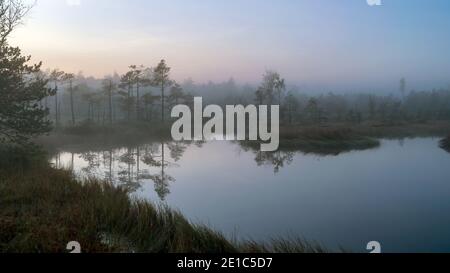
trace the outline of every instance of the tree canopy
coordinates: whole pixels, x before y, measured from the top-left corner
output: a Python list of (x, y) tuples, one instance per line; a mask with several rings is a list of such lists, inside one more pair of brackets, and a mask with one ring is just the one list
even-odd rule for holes
[(26, 143), (30, 138), (50, 131), (51, 127), (51, 122), (47, 119), (48, 111), (41, 103), (45, 98), (54, 94), (54, 90), (47, 87), (48, 81), (41, 72), (41, 63), (35, 64), (29, 64), (31, 56), (24, 56), (19, 48), (8, 45), (7, 38), (14, 28), (20, 23), (22, 18), (29, 9), (20, 0), (0, 0), (0, 98), (0, 141), (4, 142), (20, 144)]

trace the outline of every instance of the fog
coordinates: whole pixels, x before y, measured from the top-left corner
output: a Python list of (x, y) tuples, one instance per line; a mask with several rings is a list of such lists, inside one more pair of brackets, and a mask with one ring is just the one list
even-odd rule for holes
[(82, 247), (82, 253), (243, 253), (366, 252), (374, 242), (387, 252), (449, 252), (450, 174), (450, 35), (450, 1), (387, 0), (380, 6), (369, 6), (365, 0), (291, 0), (232, 0), (228, 1), (194, 0), (151, 1), (137, 0), (40, 0), (33, 6), (26, 5), (27, 0), (0, 0), (0, 252), (37, 253), (67, 252), (72, 245)]
[(411, 89), (446, 88), (450, 83), (447, 71), (450, 71), (450, 39), (447, 34), (450, 20), (446, 12), (449, 7), (448, 1), (411, 1), (407, 0), (387, 1), (380, 7), (371, 7), (363, 0), (348, 1), (343, 5), (337, 1), (324, 0), (316, 1), (201, 1), (201, 5), (190, 1), (176, 1), (169, 4), (161, 1), (120, 0), (80, 1), (74, 3), (52, 0), (39, 0), (24, 24), (11, 35), (11, 43), (20, 45), (26, 54), (32, 54), (34, 61), (43, 61), (46, 68), (57, 68), (74, 73), (80, 72), (100, 78), (115, 71), (120, 74), (125, 73), (129, 64), (142, 64), (148, 67), (164, 58), (173, 66), (172, 77), (179, 82), (191, 77), (196, 83), (223, 82), (232, 77), (237, 83), (257, 85), (266, 69), (274, 69), (283, 75), (290, 84), (299, 86), (303, 92), (321, 93), (326, 92), (375, 92), (385, 94), (396, 90), (398, 80), (402, 77), (408, 78)]

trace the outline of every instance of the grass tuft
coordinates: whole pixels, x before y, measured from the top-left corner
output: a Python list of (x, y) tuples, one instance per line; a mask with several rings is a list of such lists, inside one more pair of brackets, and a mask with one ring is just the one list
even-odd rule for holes
[(37, 166), (30, 168), (0, 169), (0, 231), (0, 253), (57, 253), (66, 252), (66, 244), (71, 241), (78, 241), (82, 246), (83, 252), (92, 253), (126, 252), (141, 253), (224, 253), (255, 252), (260, 253), (271, 252), (294, 253), (313, 252), (324, 252), (324, 249), (315, 244), (309, 244), (303, 240), (274, 240), (266, 244), (259, 244), (253, 241), (239, 242), (230, 241), (221, 234), (205, 226), (192, 224), (180, 213), (165, 206), (157, 206), (147, 201), (132, 199), (124, 189), (95, 179), (79, 181), (68, 171), (54, 169), (48, 166)]

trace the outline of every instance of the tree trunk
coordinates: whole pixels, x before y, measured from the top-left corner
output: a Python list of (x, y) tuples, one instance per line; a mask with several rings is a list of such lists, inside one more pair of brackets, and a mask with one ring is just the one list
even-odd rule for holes
[(57, 127), (59, 123), (58, 116), (58, 90), (56, 82), (55, 83), (55, 124)]
[(112, 170), (113, 154), (112, 150), (110, 150), (109, 153), (109, 181), (112, 185), (113, 181)]
[(164, 93), (165, 89), (164, 83), (162, 83), (161, 87), (161, 91), (162, 107), (162, 123), (166, 122), (165, 121), (165, 97)]
[(132, 87), (130, 83), (128, 86), (128, 92), (127, 103), (126, 101), (127, 105), (127, 120), (130, 121), (131, 119), (131, 107), (130, 103), (131, 99), (131, 89)]
[(113, 123), (112, 103), (112, 82), (110, 82), (109, 91), (108, 93), (109, 97), (109, 120), (111, 127)]
[(92, 121), (91, 120), (91, 115), (92, 105), (89, 101), (88, 108), (88, 122)]
[(100, 124), (101, 120), (101, 107), (102, 106), (98, 105), (97, 110), (97, 123)]
[(61, 102), (58, 102), (58, 109), (57, 107), (58, 111), (57, 113), (58, 117), (58, 125), (60, 123), (61, 119)]
[(139, 90), (140, 86), (139, 85), (139, 80), (137, 83), (136, 90), (137, 94), (135, 95), (137, 95), (136, 106), (136, 119), (139, 120), (140, 120), (140, 94)]
[(73, 90), (73, 84), (71, 80), (70, 83), (70, 99), (71, 109), (72, 123), (73, 127), (75, 124), (75, 118), (74, 107)]
[(166, 143), (162, 142), (162, 180), (164, 183), (165, 167), (165, 144)]
[(138, 145), (137, 148), (137, 153), (136, 157), (137, 167), (136, 179), (139, 184), (140, 180), (140, 149)]
[(153, 105), (154, 107), (153, 102), (151, 105), (150, 103), (149, 114), (149, 121), (151, 122), (153, 118)]

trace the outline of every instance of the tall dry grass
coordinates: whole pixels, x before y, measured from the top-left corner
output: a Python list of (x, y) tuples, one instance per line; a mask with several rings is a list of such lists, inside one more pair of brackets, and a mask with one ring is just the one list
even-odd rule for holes
[(149, 202), (130, 198), (126, 190), (95, 179), (79, 181), (68, 171), (54, 169), (48, 166), (34, 166), (36, 167), (0, 169), (0, 252), (15, 253), (57, 253), (66, 252), (66, 244), (70, 241), (78, 241), (85, 252), (186, 253), (287, 252), (322, 252), (326, 250), (316, 244), (310, 244), (303, 240), (274, 240), (263, 245), (252, 241), (240, 242), (230, 241), (221, 234), (205, 226), (193, 224), (177, 211), (163, 206), (157, 206)]

